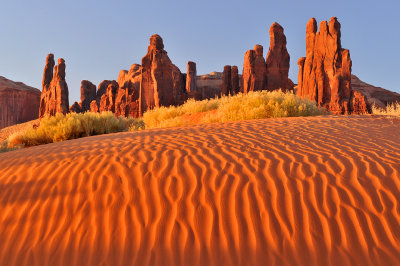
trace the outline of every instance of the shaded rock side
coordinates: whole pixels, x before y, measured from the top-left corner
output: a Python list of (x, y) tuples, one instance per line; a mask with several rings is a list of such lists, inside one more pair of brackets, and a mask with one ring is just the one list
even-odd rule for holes
[(351, 86), (353, 91), (357, 91), (363, 94), (367, 98), (368, 105), (372, 106), (374, 104), (383, 109), (386, 105), (398, 102), (400, 103), (400, 94), (380, 87), (377, 87), (362, 81), (356, 76), (352, 74), (351, 79)]

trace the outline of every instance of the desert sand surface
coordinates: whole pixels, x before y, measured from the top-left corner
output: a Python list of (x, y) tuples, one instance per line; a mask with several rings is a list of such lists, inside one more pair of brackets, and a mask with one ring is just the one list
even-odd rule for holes
[(266, 119), (140, 131), (97, 136), (41, 146), (0, 154), (0, 265), (281, 265), (400, 265), (400, 119), (371, 116), (324, 116), (322, 117)]

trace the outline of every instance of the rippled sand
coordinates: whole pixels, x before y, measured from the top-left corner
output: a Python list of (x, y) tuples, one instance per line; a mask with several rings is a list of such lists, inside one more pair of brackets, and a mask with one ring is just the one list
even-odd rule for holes
[(0, 154), (0, 265), (286, 265), (400, 265), (400, 120), (368, 116), (321, 117), (256, 120), (105, 135), (46, 145)]

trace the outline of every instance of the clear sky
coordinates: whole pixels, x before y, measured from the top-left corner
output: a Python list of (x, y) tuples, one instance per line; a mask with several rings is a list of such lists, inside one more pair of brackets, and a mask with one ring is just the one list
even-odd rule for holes
[(187, 60), (196, 61), (198, 74), (205, 74), (214, 71), (222, 71), (224, 65), (238, 65), (241, 72), (245, 51), (257, 44), (264, 45), (264, 58), (269, 46), (268, 29), (275, 20), (284, 27), (291, 59), (290, 78), (297, 83), (298, 67), (296, 63), (299, 57), (305, 56), (305, 25), (312, 16), (319, 22), (337, 16), (342, 26), (342, 46), (350, 50), (353, 63), (353, 73), (366, 82), (395, 91), (400, 92), (400, 39), (399, 20), (400, 0), (338, 0), (334, 1), (312, 0), (236, 1), (200, 1), (154, 0), (150, 1), (52, 0), (2, 0), (0, 18), (1, 47), (0, 52), (0, 75), (41, 89), (42, 76), (46, 55), (53, 52), (56, 59), (62, 56), (66, 61), (66, 77), (70, 93), (70, 102), (79, 101), (81, 80), (86, 79), (96, 84), (106, 79), (117, 79), (120, 69), (128, 69), (132, 63), (140, 63), (147, 50), (150, 35), (156, 33), (162, 36), (166, 50), (171, 60), (185, 73)]

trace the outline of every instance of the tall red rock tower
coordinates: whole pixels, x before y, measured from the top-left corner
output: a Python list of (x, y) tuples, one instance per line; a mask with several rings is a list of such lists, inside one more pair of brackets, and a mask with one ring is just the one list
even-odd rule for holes
[(140, 89), (140, 111), (141, 115), (145, 111), (154, 108), (154, 107), (165, 106), (176, 104), (177, 99), (181, 93), (185, 90), (185, 85), (182, 78), (182, 74), (179, 69), (172, 63), (165, 50), (162, 38), (158, 35), (155, 34), (150, 37), (150, 43), (147, 54), (142, 59)]
[(357, 100), (354, 100), (355, 95), (351, 88), (351, 71), (352, 63), (349, 50), (341, 48), (341, 26), (336, 17), (332, 17), (329, 22), (323, 21), (320, 23), (319, 32), (317, 32), (317, 21), (313, 18), (309, 20), (306, 29), (306, 57), (303, 57), (298, 60), (299, 69), (297, 94), (301, 97), (306, 97), (316, 102), (320, 106), (324, 107), (328, 110), (335, 114), (356, 113), (362, 112), (360, 106), (365, 106), (366, 111), (367, 104), (360, 95), (356, 95)]
[(253, 91), (264, 90), (266, 87), (266, 75), (267, 71), (266, 67), (266, 63), (263, 57), (263, 47), (260, 45), (255, 45), (253, 50), (248, 50), (245, 54), (243, 68), (243, 93), (248, 93), (249, 91)]
[[(61, 113), (65, 114), (69, 112), (69, 93), (67, 84), (65, 80), (65, 70), (66, 66), (63, 58), (58, 59), (58, 65), (54, 66), (54, 55), (50, 53), (47, 57), (43, 77), (41, 98), (39, 112), (40, 119), (46, 115), (53, 116), (57, 113)], [(54, 68), (54, 75), (53, 72), (53, 66)]]
[(276, 22), (271, 25), (269, 32), (270, 38), (270, 45), (267, 57), (266, 56), (267, 74), (267, 86), (266, 84), (267, 90), (271, 91), (280, 89), (284, 91), (293, 90), (293, 83), (288, 77), (290, 65), (290, 56), (287, 50), (286, 45), (286, 38), (283, 27)]

